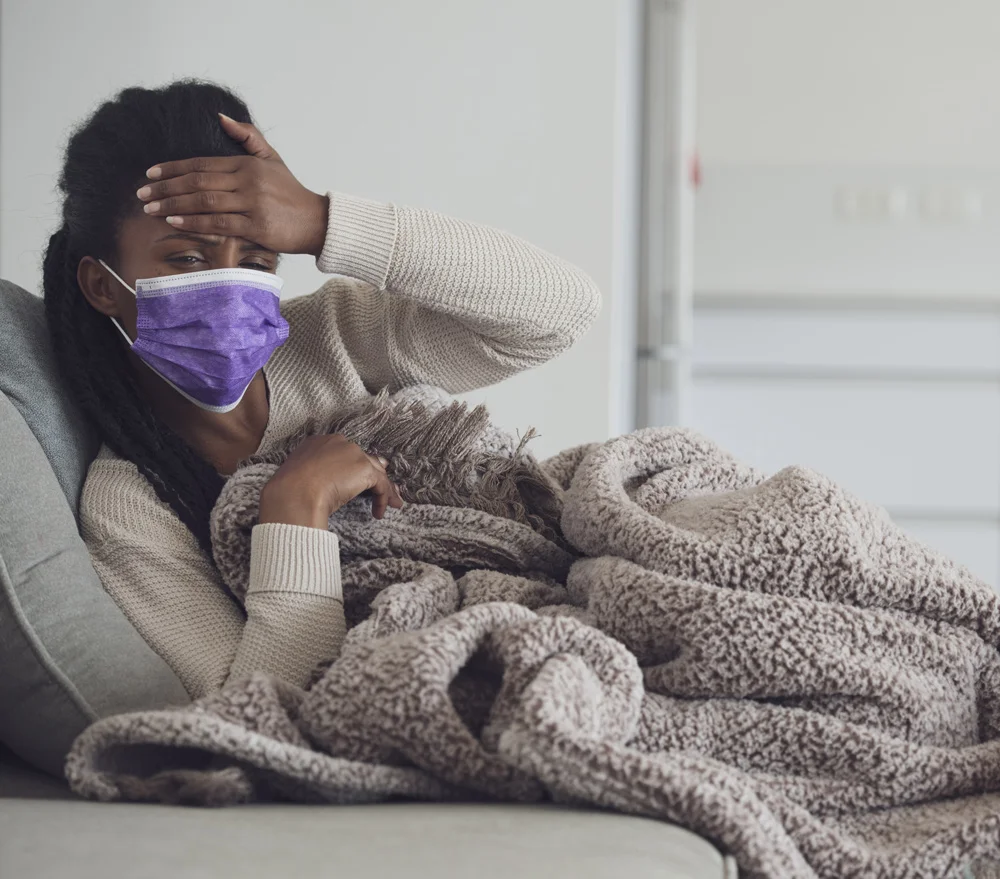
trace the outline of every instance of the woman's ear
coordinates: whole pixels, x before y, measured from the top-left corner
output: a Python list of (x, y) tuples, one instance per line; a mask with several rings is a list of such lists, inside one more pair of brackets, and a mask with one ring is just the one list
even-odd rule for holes
[(112, 288), (108, 272), (92, 257), (86, 256), (81, 259), (77, 269), (77, 282), (87, 301), (98, 311), (110, 317), (121, 317), (117, 294)]

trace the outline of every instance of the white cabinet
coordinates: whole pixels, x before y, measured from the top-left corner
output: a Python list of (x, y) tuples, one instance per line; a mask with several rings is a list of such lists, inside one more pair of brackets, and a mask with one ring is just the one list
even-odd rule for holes
[(931, 383), (791, 378), (698, 378), (695, 374), (693, 426), (743, 458), (771, 472), (793, 463), (823, 472), (851, 490), (894, 510), (937, 511), (950, 515), (995, 513), (1000, 482), (1000, 386), (939, 382)]
[(1000, 585), (1000, 314), (989, 308), (959, 311), (916, 305), (877, 309), (846, 305), (821, 307), (791, 302), (787, 305), (699, 307), (695, 314), (691, 425), (748, 462), (771, 473), (793, 463), (820, 471), (866, 499), (886, 507), (899, 524), (926, 543), (959, 560), (996, 587)]

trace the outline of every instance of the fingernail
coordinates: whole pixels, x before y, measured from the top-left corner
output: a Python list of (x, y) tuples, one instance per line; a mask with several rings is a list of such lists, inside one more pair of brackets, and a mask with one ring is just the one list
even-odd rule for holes
[(151, 195), (151, 187), (147, 186), (144, 186), (137, 190), (136, 194), (139, 199), (145, 199)]
[(218, 115), (224, 120), (231, 122), (235, 122), (235, 120), (225, 114), (220, 112)]
[(159, 210), (160, 206), (160, 202), (150, 202), (152, 203), (145, 204), (143, 209), (147, 214), (155, 212)]
[(177, 216), (168, 216), (164, 219), (169, 223), (173, 225), (183, 225), (183, 217)]
[(146, 172), (146, 177), (153, 179), (159, 178), (162, 174), (162, 170), (159, 166), (155, 166), (150, 168)]

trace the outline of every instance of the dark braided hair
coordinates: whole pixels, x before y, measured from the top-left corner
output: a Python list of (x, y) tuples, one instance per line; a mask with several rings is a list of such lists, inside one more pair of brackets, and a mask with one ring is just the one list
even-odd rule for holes
[(185, 79), (157, 89), (128, 88), (101, 106), (70, 137), (58, 186), (64, 196), (61, 227), (50, 237), (43, 264), (44, 301), (51, 338), (64, 383), (102, 439), (116, 453), (134, 463), (153, 486), (157, 495), (175, 511), (205, 550), (210, 552), (209, 515), (224, 482), (217, 470), (156, 416), (134, 382), (125, 346), (112, 322), (88, 303), (77, 282), (77, 269), (82, 257), (102, 258), (115, 268), (119, 264), (117, 238), (123, 219), (142, 210), (134, 191), (145, 182), (145, 170), (156, 163), (205, 156), (242, 155), (244, 150), (220, 128), (218, 112), (242, 122), (252, 121), (247, 106), (231, 92), (215, 84)]

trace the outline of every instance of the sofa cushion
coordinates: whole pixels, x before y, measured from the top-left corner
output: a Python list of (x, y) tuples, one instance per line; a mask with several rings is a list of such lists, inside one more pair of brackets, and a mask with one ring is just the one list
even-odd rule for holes
[(0, 740), (28, 762), (61, 776), (63, 759), (73, 739), (93, 720), (113, 713), (187, 702), (186, 692), (173, 672), (147, 645), (103, 589), (92, 566), (68, 499), (76, 502), (93, 448), (58, 384), (44, 327), (41, 301), (6, 283), (0, 290), (0, 326), (6, 328), (0, 358), (0, 503)]
[(42, 300), (10, 282), (0, 279), (0, 324), (3, 328), (4, 344), (0, 348), (0, 390), (14, 405), (42, 447), (60, 485), (75, 514), (78, 507), (80, 494), (89, 464), (98, 451), (99, 441), (61, 386), (50, 344)]

